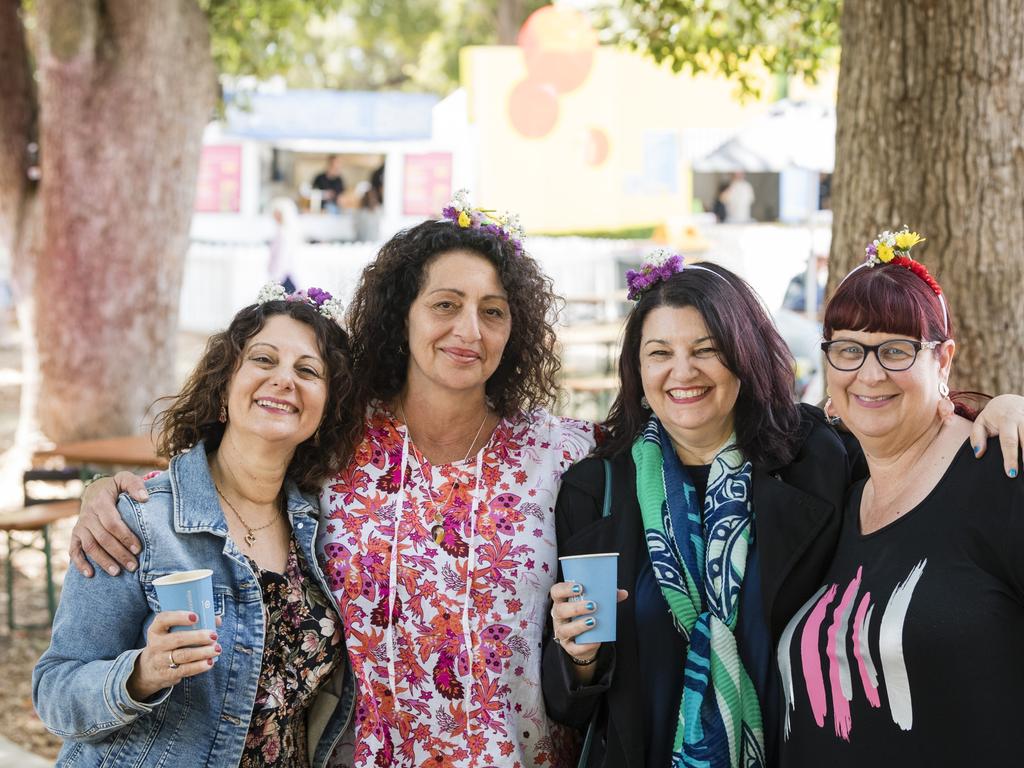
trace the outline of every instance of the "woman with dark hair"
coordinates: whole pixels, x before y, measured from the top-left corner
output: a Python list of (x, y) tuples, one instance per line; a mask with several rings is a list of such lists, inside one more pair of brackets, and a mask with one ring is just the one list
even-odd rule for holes
[[(353, 712), (354, 686), (345, 664), (341, 627), (314, 550), (318, 513), (310, 495), (352, 450), (351, 379), (345, 334), (338, 323), (341, 307), (324, 291), (286, 295), (282, 286), (267, 286), (257, 304), (241, 309), (227, 330), (213, 336), (191, 377), (159, 418), (159, 452), (170, 459), (169, 469), (146, 482), (148, 498), (143, 504), (123, 495), (117, 505), (122, 518), (142, 543), (139, 569), (90, 585), (72, 569), (66, 578), (50, 644), (33, 675), (34, 704), (46, 726), (66, 740), (59, 763), (148, 766), (167, 765), (212, 766), (324, 766)], [(218, 629), (195, 629), (199, 613), (162, 609), (153, 583), (160, 577), (197, 569), (211, 570)]]
[(573, 739), (546, 718), (539, 680), (541, 634), (556, 563), (553, 510), (562, 472), (593, 449), (593, 426), (552, 416), (541, 407), (554, 401), (558, 365), (552, 321), (555, 298), (537, 263), (522, 251), (513, 222), (471, 208), (459, 196), (442, 221), (428, 221), (393, 237), (364, 273), (349, 310), (355, 369), (360, 372), (356, 402), (366, 410), (365, 434), (352, 462), (325, 486), (320, 503), (329, 524), (321, 541), (329, 577), (345, 623), (350, 655), (360, 688), (357, 722), (342, 756), (342, 765), (493, 765), (568, 766), (572, 760)]
[[(556, 509), (559, 556), (618, 551), (618, 582), (632, 598), (618, 607), (615, 643), (575, 643), (578, 634), (595, 626), (595, 605), (577, 585), (560, 581), (551, 588), (552, 608), (543, 661), (545, 700), (554, 719), (594, 731), (586, 766), (761, 766), (777, 764), (781, 696), (772, 651), (790, 617), (817, 587), (836, 547), (843, 494), (855, 471), (843, 443), (818, 409), (792, 404), (792, 359), (757, 296), (740, 277), (711, 263), (684, 266), (679, 255), (666, 255), (629, 274), (630, 298), (638, 301), (627, 319), (619, 367), (621, 388), (607, 421), (610, 434), (596, 454), (566, 472)], [(601, 516), (606, 492), (611, 493), (610, 515)]]
[[(335, 755), (336, 765), (569, 766), (575, 746), (573, 733), (547, 720), (540, 684), (540, 649), (550, 587), (556, 570), (554, 506), (563, 471), (594, 448), (593, 425), (553, 416), (543, 408), (554, 401), (558, 366), (552, 323), (556, 299), (538, 264), (523, 251), (516, 219), (471, 208), (461, 192), (440, 221), (428, 221), (392, 237), (364, 272), (348, 312), (355, 376), (353, 406), (362, 417), (354, 455), (321, 489), (319, 552), (344, 624), (346, 645), (359, 690), (355, 719)], [(99, 501), (77, 529), (85, 538), (91, 524), (102, 544), (110, 516)], [(123, 564), (131, 561), (126, 549), (116, 553)]]
[(952, 315), (938, 284), (910, 254), (920, 236), (907, 230), (883, 233), (868, 249), (868, 261), (846, 276), (827, 306), (823, 325), (831, 406), (861, 444), (871, 474), (848, 494), (838, 547), (814, 594), (792, 616), (777, 646), (785, 703), (784, 766), (864, 766), (884, 756), (886, 765), (915, 766), (1013, 765), (1020, 762), (1018, 702), (1024, 679), (1020, 641), (1024, 632), (1024, 486), (1006, 476), (994, 451), (975, 462), (970, 438), (973, 409), (948, 385), (955, 349)]

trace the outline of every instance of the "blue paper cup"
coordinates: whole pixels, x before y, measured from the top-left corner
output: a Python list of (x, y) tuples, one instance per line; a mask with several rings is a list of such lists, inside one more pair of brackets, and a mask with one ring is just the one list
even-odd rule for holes
[(618, 553), (602, 553), (596, 554), (560, 557), (561, 568), (566, 581), (577, 583), (583, 587), (582, 596), (571, 599), (592, 601), (596, 603), (596, 611), (588, 615), (596, 619), (595, 626), (577, 636), (574, 642), (582, 644), (614, 641), (616, 637), (617, 583), (617, 563)]
[(212, 570), (206, 569), (176, 572), (156, 579), (153, 582), (162, 611), (188, 611), (198, 615), (198, 622), (193, 625), (181, 625), (172, 627), (172, 631), (199, 629), (214, 631), (216, 627), (213, 600)]

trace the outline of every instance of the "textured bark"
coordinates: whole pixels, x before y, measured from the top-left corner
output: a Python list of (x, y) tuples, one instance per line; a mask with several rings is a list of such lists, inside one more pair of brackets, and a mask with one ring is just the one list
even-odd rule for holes
[(23, 28), (19, 14), (20, 0), (0, 0), (0, 250), (13, 249), (18, 238), (23, 209), (31, 190), (27, 177), (27, 146), (33, 136), (35, 107), (30, 62)]
[(834, 218), (830, 286), (863, 258), (863, 248), (878, 231), (908, 225), (929, 239), (913, 251), (941, 283), (953, 314), (958, 351), (952, 384), (958, 388), (995, 392), (1024, 392), (1024, 167), (1024, 3), (1014, 0), (845, 0), (842, 18), (842, 55), (838, 98), (837, 159), (833, 190)]
[(41, 239), (33, 289), (40, 366), (39, 423), (51, 439), (74, 439), (139, 431), (141, 418), (154, 398), (167, 393), (171, 385), (178, 302), (203, 131), (215, 103), (215, 77), (206, 18), (193, 0), (37, 0), (37, 72), (42, 178), (39, 185)]

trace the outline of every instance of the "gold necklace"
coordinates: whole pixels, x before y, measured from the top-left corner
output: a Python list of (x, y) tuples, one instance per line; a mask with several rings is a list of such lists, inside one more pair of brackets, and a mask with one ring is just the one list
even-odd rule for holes
[(245, 521), (235, 507), (226, 497), (215, 483), (215, 488), (222, 499), (227, 505), (246, 529), (247, 533), (245, 539), (248, 546), (252, 547), (256, 541), (255, 532), (268, 528), (276, 523), (280, 519), (280, 515), (275, 515), (271, 521), (261, 526), (253, 528)]
[[(427, 477), (421, 461), (417, 458), (416, 463), (426, 489), (427, 502), (434, 513), (434, 519), (435, 523), (441, 523), (444, 515), (439, 510), (433, 497), (431, 482)], [(483, 427), (490, 413), (485, 409), (485, 414), (473, 438), (461, 463), (466, 463), (479, 437)], [(406, 426), (406, 429), (410, 442), (414, 442), (409, 424), (404, 412), (403, 398), (399, 399), (399, 409), (401, 417)], [(448, 495), (440, 509), (444, 510), (450, 502), (458, 483), (454, 481)], [(404, 466), (402, 470), (404, 476)]]

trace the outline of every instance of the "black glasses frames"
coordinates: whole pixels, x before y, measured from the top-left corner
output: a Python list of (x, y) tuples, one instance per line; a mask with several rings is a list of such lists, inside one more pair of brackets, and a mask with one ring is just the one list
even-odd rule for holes
[(829, 364), (838, 371), (849, 372), (860, 370), (867, 358), (869, 353), (873, 353), (881, 367), (886, 370), (896, 372), (906, 370), (913, 366), (921, 349), (936, 349), (942, 342), (936, 341), (923, 342), (907, 339), (892, 339), (877, 345), (867, 345), (853, 340), (836, 339), (822, 342), (820, 346)]

